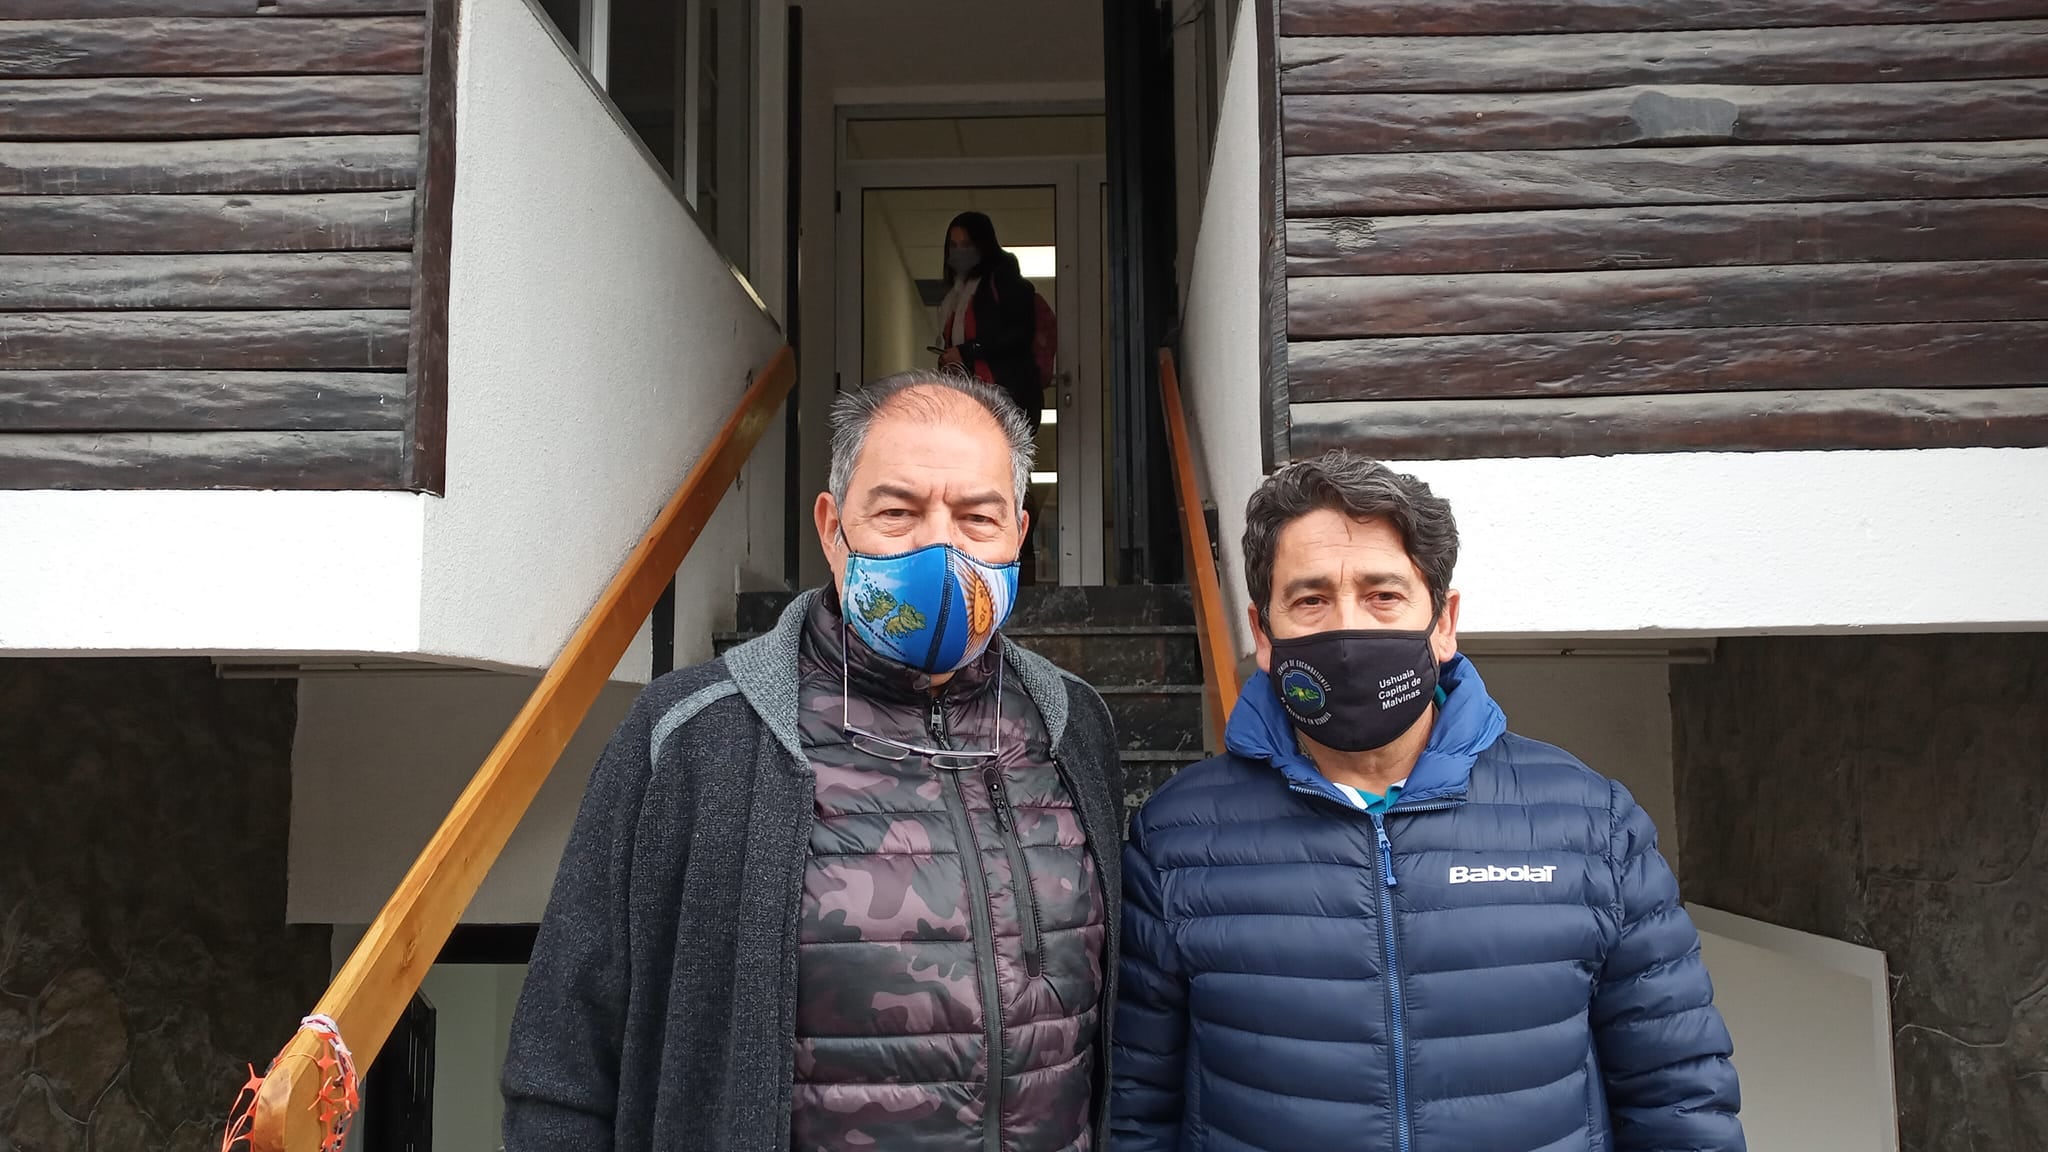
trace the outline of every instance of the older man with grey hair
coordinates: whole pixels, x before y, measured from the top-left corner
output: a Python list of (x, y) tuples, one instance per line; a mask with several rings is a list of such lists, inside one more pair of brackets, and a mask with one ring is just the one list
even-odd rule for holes
[(1108, 1027), (1114, 1013), (1120, 878), (1116, 744), (1105, 705), (1089, 686), (1000, 637), (1015, 597), (1034, 429), (1006, 395), (976, 380), (909, 372), (841, 396), (834, 406), (831, 477), (813, 512), (833, 580), (795, 600), (772, 633), (650, 684), (594, 772), (536, 946), (505, 1063), (505, 1147), (508, 1151), (831, 1149), (1069, 1152), (1106, 1147)]

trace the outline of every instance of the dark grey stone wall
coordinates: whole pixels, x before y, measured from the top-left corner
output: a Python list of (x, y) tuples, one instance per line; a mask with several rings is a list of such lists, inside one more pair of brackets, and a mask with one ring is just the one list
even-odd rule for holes
[(329, 965), (328, 929), (284, 925), (295, 684), (218, 681), (205, 660), (0, 660), (0, 1152), (211, 1152), (248, 1064), (264, 1067), (323, 989)]
[(2048, 634), (1733, 639), (1724, 642), (1713, 665), (1673, 669), (1674, 762), (1688, 898), (1743, 915), (1884, 950), (1889, 961), (1902, 1150), (1909, 1152), (2003, 1152), (2048, 1148)]

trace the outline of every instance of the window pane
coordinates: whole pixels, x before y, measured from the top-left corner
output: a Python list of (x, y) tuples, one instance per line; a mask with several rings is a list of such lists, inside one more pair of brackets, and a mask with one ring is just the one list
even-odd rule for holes
[(685, 32), (682, 0), (613, 0), (610, 11), (611, 33), (608, 87), (611, 98), (658, 162), (673, 177), (677, 170), (676, 140), (682, 81), (681, 63)]
[(543, 10), (570, 45), (580, 53), (582, 49), (580, 37), (581, 29), (581, 9), (583, 0), (542, 0)]

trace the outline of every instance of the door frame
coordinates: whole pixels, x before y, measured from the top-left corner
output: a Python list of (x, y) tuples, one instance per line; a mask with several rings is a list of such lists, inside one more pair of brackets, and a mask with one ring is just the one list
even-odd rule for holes
[[(1057, 414), (1059, 536), (1057, 544), (1059, 582), (1066, 586), (1103, 583), (1105, 568), (1100, 529), (1103, 517), (1101, 362), (1102, 269), (1100, 186), (1106, 179), (1106, 163), (1100, 155), (1046, 156), (1001, 159), (853, 160), (844, 155), (845, 125), (851, 119), (903, 116), (901, 108), (864, 115), (839, 115), (835, 229), (837, 309), (833, 359), (841, 388), (860, 381), (863, 371), (864, 305), (864, 196), (867, 191), (896, 188), (1052, 187), (1055, 195), (1055, 244), (1058, 251), (1058, 371), (1048, 385), (1047, 403)], [(1036, 112), (978, 109), (941, 115), (1028, 115)]]

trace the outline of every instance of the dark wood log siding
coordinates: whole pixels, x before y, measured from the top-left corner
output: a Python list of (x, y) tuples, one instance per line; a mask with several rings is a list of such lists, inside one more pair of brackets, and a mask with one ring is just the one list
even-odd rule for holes
[(2048, 18), (2048, 0), (1941, 0), (1937, 6), (1926, 0), (1579, 0), (1565, 5), (1553, 0), (1289, 0), (1281, 5), (1281, 30), (1286, 36), (1335, 36), (1549, 33), (1791, 27), (1844, 25), (1916, 24), (1928, 21), (1930, 9), (1938, 7), (1942, 19), (1955, 22)]
[(1286, 456), (1342, 445), (1398, 459), (1675, 451), (2048, 445), (2048, 0), (1381, 0), (1271, 0), (1266, 97), (1283, 157), (1269, 187), (1284, 216), (1283, 265), (1269, 272), (1268, 325), (1282, 336)]
[(392, 372), (198, 371), (19, 371), (0, 374), (0, 427), (20, 432), (89, 432), (110, 427), (153, 428), (169, 431), (305, 431), (332, 428), (396, 431), (403, 427), (404, 379)]
[(0, 77), (15, 79), (67, 76), (134, 77), (140, 76), (418, 74), (424, 25), (419, 17), (357, 19), (233, 20), (172, 18), (0, 21)]
[(0, 488), (238, 487), (398, 489), (410, 486), (415, 394), (408, 371), (419, 303), (417, 263), (430, 20), (425, 0), (0, 0)]

